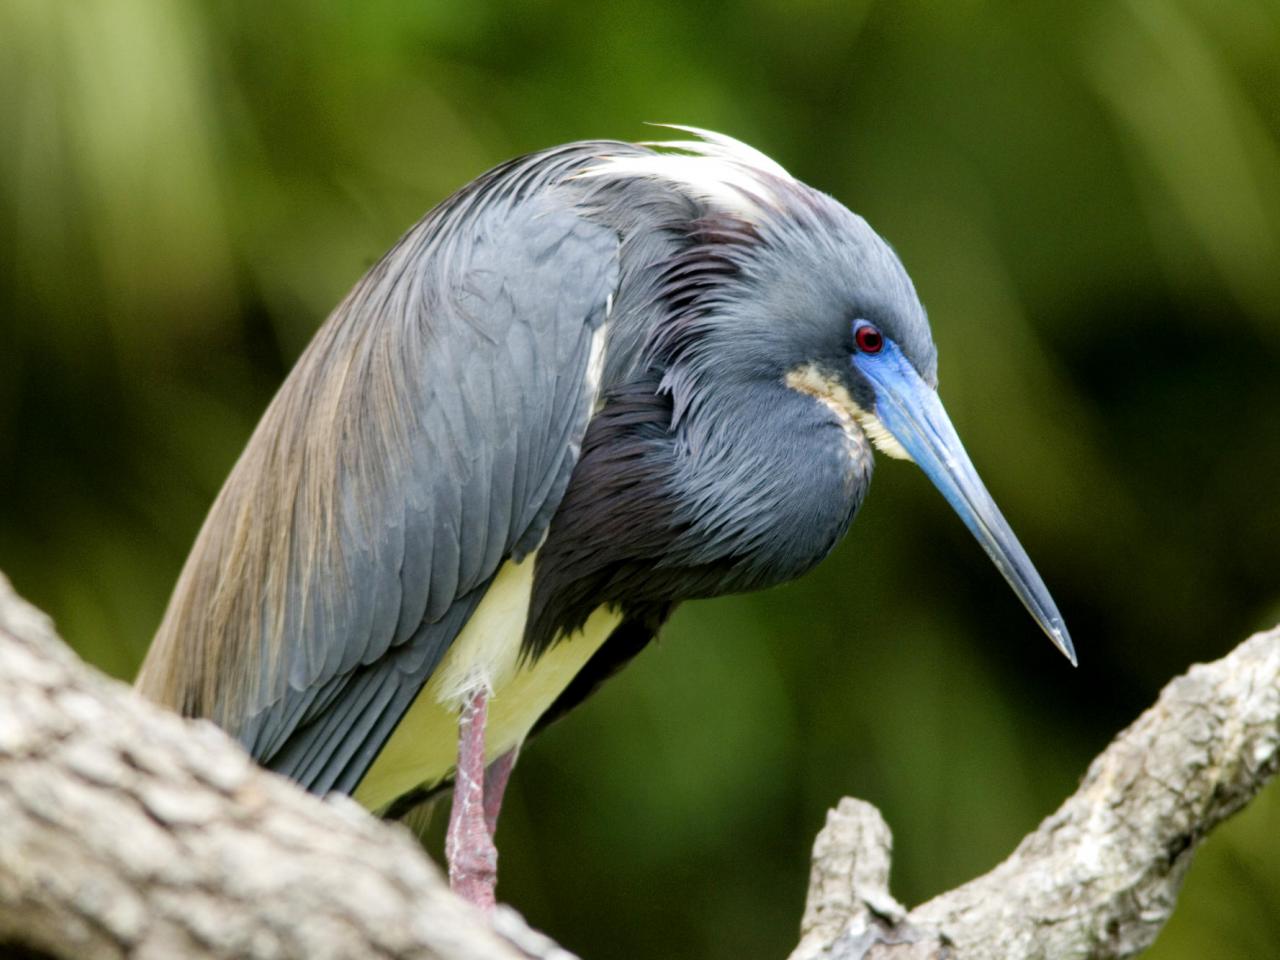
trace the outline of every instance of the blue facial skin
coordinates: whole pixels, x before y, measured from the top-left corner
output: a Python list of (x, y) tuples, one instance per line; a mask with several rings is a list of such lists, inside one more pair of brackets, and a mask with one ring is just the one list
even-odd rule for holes
[[(850, 362), (875, 389), (874, 414), (931, 480), (979, 542), (1042, 629), (1074, 666), (1077, 662), (1074, 647), (1060, 613), (1037, 571), (983, 484), (962, 445), (935, 390), (925, 382), (898, 346), (886, 336), (876, 352), (855, 351)], [(855, 325), (855, 333), (865, 320)]]

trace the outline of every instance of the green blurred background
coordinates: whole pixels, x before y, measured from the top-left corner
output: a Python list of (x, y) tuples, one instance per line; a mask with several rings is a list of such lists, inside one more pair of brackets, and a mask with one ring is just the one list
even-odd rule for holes
[[(738, 135), (866, 216), (900, 251), (934, 320), (944, 399), (977, 464), (1061, 604), (1081, 655), (1075, 672), (1052, 650), (942, 500), (911, 466), (884, 462), (853, 532), (831, 560), (801, 582), (759, 595), (687, 606), (655, 647), (599, 696), (525, 752), (500, 834), (503, 896), (584, 957), (781, 958), (795, 941), (811, 841), (828, 806), (847, 793), (876, 802), (897, 834), (895, 893), (914, 903), (992, 866), (1072, 789), (1088, 760), (1177, 673), (1280, 618), (1280, 6), (1273, 0), (890, 3), (765, 0), (736, 4), (364, 0), (360, 3), (7, 0), (0, 7), (0, 565), (87, 659), (120, 677), (132, 676), (203, 515), (269, 398), (329, 308), (414, 219), (454, 188), (513, 154), (581, 137), (646, 138), (645, 120), (689, 122)], [(1161, 959), (1280, 957), (1280, 795), (1274, 787), (1200, 852), (1176, 916), (1150, 955)]]

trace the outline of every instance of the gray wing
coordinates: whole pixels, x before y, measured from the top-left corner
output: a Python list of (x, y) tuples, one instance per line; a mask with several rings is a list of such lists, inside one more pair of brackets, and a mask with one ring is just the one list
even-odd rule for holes
[(520, 557), (537, 545), (566, 486), (595, 397), (590, 364), (618, 278), (618, 235), (577, 215), (559, 182), (599, 153), (600, 144), (580, 144), (521, 159), (482, 177), (431, 213), (373, 268), (324, 325), (273, 402), (207, 519), (139, 679), (141, 690), (190, 714), (210, 716), (235, 734), (257, 759), (317, 791), (353, 788), (463, 626), (506, 557)]

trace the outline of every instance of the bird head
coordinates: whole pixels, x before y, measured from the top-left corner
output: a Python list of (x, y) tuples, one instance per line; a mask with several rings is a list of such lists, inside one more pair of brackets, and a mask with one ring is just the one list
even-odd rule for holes
[[(951, 422), (938, 393), (937, 356), (927, 317), (904, 268), (892, 250), (863, 220), (824, 196), (801, 186), (807, 213), (780, 216), (776, 230), (788, 233), (787, 240), (771, 244), (788, 263), (777, 263), (772, 289), (786, 289), (786, 303), (773, 302), (772, 311), (790, 316), (790, 340), (791, 378), (812, 389), (816, 378), (824, 395), (845, 406), (878, 451), (892, 458), (913, 461), (929, 478), (980, 544), (1051, 641), (1075, 665), (1075, 652), (1063, 619), (1036, 569), (984, 485)], [(806, 280), (779, 285), (776, 276), (784, 274)]]
[(865, 221), (832, 198), (797, 181), (767, 156), (729, 137), (681, 126), (700, 140), (649, 144), (660, 152), (613, 159), (601, 170), (674, 182), (701, 206), (692, 244), (668, 266), (669, 287), (661, 291), (682, 313), (668, 322), (658, 343), (670, 362), (666, 386), (674, 392), (677, 415), (709, 393), (698, 386), (740, 378), (768, 379), (814, 395), (855, 423), (880, 453), (917, 464), (970, 530), (1048, 637), (1074, 665), (1077, 659), (1065, 624), (1043, 581), (986, 488), (964, 448), (938, 395), (937, 354), (926, 313), (907, 273), (894, 251)]

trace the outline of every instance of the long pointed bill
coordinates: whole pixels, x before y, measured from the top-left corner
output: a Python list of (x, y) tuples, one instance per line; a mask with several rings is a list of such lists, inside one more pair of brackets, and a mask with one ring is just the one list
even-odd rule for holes
[(875, 415), (888, 433), (901, 445), (936, 486), (977, 539), (1030, 613), (1055, 645), (1075, 666), (1077, 659), (1068, 631), (1048, 590), (976, 472), (943, 407), (936, 391), (926, 384), (895, 344), (886, 339), (881, 353), (855, 355), (854, 363), (876, 388)]

